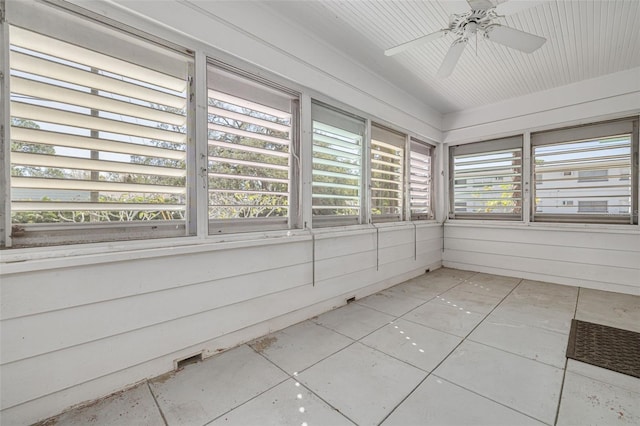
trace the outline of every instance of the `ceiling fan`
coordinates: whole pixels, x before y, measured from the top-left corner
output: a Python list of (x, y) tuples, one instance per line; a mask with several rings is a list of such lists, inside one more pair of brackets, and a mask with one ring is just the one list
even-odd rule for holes
[(545, 38), (496, 23), (495, 20), (504, 16), (532, 6), (540, 2), (507, 1), (496, 6), (490, 0), (466, 0), (471, 10), (451, 15), (449, 27), (393, 47), (383, 52), (387, 56), (391, 56), (413, 47), (428, 43), (452, 33), (456, 38), (449, 49), (436, 75), (441, 78), (447, 77), (451, 74), (470, 39), (473, 35), (482, 36), (489, 40), (526, 53), (531, 53), (539, 48), (546, 42)]

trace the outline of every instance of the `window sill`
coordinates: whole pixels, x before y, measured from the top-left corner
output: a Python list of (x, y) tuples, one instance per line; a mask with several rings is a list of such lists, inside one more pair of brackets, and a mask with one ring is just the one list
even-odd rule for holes
[(50, 247), (7, 249), (0, 252), (0, 263), (2, 267), (2, 274), (6, 274), (45, 269), (79, 266), (89, 264), (94, 264), (168, 256), (180, 255), (210, 251), (279, 244), (310, 240), (309, 231), (297, 230), (246, 233), (233, 235), (198, 237), (184, 237), (120, 242), (98, 243)]
[(448, 219), (445, 223), (445, 227), (455, 226), (464, 227), (496, 228), (505, 229), (515, 229), (519, 230), (526, 229), (557, 231), (584, 232), (607, 233), (627, 233), (640, 234), (640, 226), (627, 224), (604, 224), (582, 223), (565, 223), (533, 222), (526, 223), (522, 222), (502, 221), (470, 220), (457, 219), (459, 220)]
[(371, 225), (355, 225), (316, 229), (300, 229), (254, 232), (200, 237), (182, 237), (147, 240), (124, 241), (41, 247), (6, 249), (0, 251), (1, 274), (7, 274), (68, 267), (168, 256), (172, 256), (203, 252), (309, 241), (313, 238), (330, 238), (349, 234), (374, 233), (376, 228), (387, 230), (402, 228), (413, 229), (415, 224), (419, 227), (434, 227), (443, 225), (435, 221), (420, 221), (412, 222), (406, 221), (391, 223), (379, 224), (375, 227)]

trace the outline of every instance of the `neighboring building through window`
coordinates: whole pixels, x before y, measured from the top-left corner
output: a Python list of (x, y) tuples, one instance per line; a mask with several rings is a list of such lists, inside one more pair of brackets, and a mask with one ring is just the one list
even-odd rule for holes
[(607, 210), (608, 205), (607, 201), (578, 201), (578, 213), (608, 213), (608, 208)]
[(623, 181), (627, 181), (630, 180), (630, 174), (631, 176), (630, 169), (628, 168), (624, 168), (619, 170), (619, 180)]
[(630, 119), (579, 127), (532, 134), (533, 173), (537, 176), (541, 175), (545, 184), (543, 188), (536, 182), (534, 194), (536, 212), (533, 219), (539, 221), (603, 222), (612, 223), (632, 223), (635, 219), (630, 216), (630, 202), (635, 196), (634, 183), (630, 180), (623, 180), (632, 168), (631, 159), (636, 148), (632, 142), (633, 123)]
[(607, 169), (603, 170), (578, 170), (578, 182), (591, 182), (608, 181), (608, 170)]

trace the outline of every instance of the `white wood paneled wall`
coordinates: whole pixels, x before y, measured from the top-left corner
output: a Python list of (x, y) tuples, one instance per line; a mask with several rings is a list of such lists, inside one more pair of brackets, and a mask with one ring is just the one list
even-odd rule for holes
[[(35, 259), (32, 272), (22, 264), (5, 265), (2, 271), (1, 330), (2, 424), (24, 424), (51, 416), (79, 402), (95, 399), (147, 378), (157, 376), (173, 369), (175, 360), (203, 351), (208, 356), (341, 305), (350, 297), (360, 298), (438, 267), (441, 263), (442, 226), (438, 224), (406, 224), (380, 227), (377, 238), (375, 228), (318, 233), (315, 238), (315, 275), (313, 270), (311, 237), (275, 240), (271, 245), (219, 250), (214, 244), (206, 245), (197, 253), (173, 254), (134, 260), (122, 260), (118, 254), (105, 254), (98, 263), (93, 255), (84, 266), (39, 269)], [(109, 263), (109, 256), (118, 256), (118, 260)]]
[(450, 222), (444, 225), (445, 249), (443, 253), (443, 265), (448, 267), (516, 277), (595, 289), (640, 295), (640, 234), (635, 231), (626, 231), (573, 229), (565, 227), (550, 228), (496, 225), (458, 224)]

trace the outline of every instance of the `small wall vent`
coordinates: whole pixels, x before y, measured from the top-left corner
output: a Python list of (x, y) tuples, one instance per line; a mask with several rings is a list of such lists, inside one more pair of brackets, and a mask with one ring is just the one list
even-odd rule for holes
[(203, 353), (202, 352), (195, 355), (190, 356), (185, 358), (176, 360), (174, 361), (175, 369), (176, 370), (180, 370), (184, 368), (185, 366), (196, 363), (202, 361), (203, 357)]
[(346, 298), (346, 303), (349, 304), (353, 302), (355, 302), (356, 299), (354, 295), (353, 297), (351, 297), (347, 299)]

